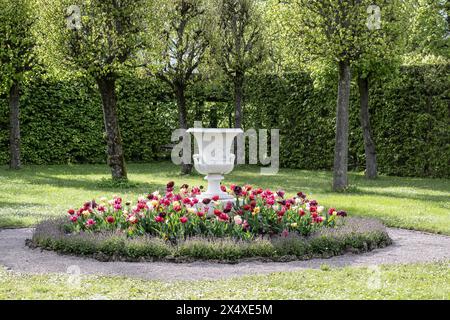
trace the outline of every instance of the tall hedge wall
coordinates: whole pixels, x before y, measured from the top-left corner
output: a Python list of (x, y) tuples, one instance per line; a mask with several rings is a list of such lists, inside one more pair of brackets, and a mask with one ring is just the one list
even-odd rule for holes
[[(398, 74), (371, 80), (370, 101), (371, 119), (378, 156), (379, 171), (388, 175), (413, 176), (450, 177), (450, 65), (403, 67)], [(245, 122), (247, 127), (279, 128), (281, 132), (281, 142), (280, 159), (283, 167), (311, 169), (331, 169), (333, 162), (335, 123), (336, 79), (330, 79), (315, 87), (311, 78), (305, 74), (287, 74), (282, 77), (274, 76), (257, 76), (247, 82), (247, 105)], [(350, 111), (349, 168), (364, 171), (365, 163), (363, 138), (359, 120), (359, 102), (358, 89), (355, 82), (352, 85), (352, 93)]]
[[(372, 80), (370, 110), (379, 163), (380, 172), (392, 175), (415, 176), (450, 177), (450, 65), (404, 67), (396, 76)], [(260, 75), (249, 78), (245, 90), (245, 101), (244, 124), (246, 128), (279, 128), (281, 132), (280, 158), (283, 167), (310, 169), (332, 169), (335, 123), (336, 80), (332, 78), (315, 85), (308, 74), (295, 73), (281, 76), (271, 75)], [(69, 82), (40, 79), (23, 88), (21, 118), (23, 162), (29, 164), (74, 163), (101, 163), (106, 161), (101, 103), (99, 95), (93, 83), (84, 78)], [(161, 146), (169, 142), (172, 130), (176, 128), (178, 116), (175, 104), (166, 87), (156, 80), (140, 79), (127, 77), (119, 82), (118, 90), (120, 123), (127, 161), (147, 161), (161, 158)], [(232, 99), (226, 90), (213, 90), (221, 93), (222, 97), (211, 97), (211, 92), (203, 92), (199, 84), (191, 93), (190, 120), (202, 118), (205, 126), (215, 123), (226, 126), (231, 122)], [(351, 169), (364, 170), (364, 150), (362, 134), (359, 124), (358, 88), (353, 84), (350, 113), (350, 154), (349, 165)], [(8, 108), (3, 98), (0, 110), (0, 163), (6, 164), (8, 160)], [(203, 99), (229, 101), (202, 104)]]
[[(103, 135), (104, 131), (101, 101), (98, 91), (94, 85), (86, 79), (81, 78), (76, 81), (65, 82), (40, 79), (23, 88), (23, 94), (21, 98), (21, 117), (22, 151), (23, 162), (29, 164), (95, 163), (101, 163), (106, 161), (106, 143)], [(148, 161), (158, 158), (160, 146), (170, 141), (170, 134), (177, 125), (177, 115), (175, 105), (167, 96), (167, 90), (160, 83), (127, 78), (118, 84), (118, 104), (120, 123), (126, 158), (131, 161)], [(0, 115), (0, 163), (8, 163), (8, 109), (3, 100)]]

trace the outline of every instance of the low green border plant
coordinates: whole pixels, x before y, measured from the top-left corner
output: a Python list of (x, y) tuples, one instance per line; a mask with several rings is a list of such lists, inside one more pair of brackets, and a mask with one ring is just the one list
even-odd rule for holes
[(39, 248), (56, 251), (60, 253), (87, 256), (93, 257), (102, 261), (162, 261), (185, 262), (196, 260), (211, 260), (219, 262), (233, 263), (248, 259), (255, 259), (263, 261), (283, 261), (302, 260), (314, 258), (325, 258), (350, 252), (359, 253), (387, 246), (391, 241), (382, 223), (377, 220), (351, 217), (347, 219), (345, 224), (332, 228), (321, 229), (308, 236), (301, 236), (293, 233), (288, 236), (266, 237), (261, 237), (250, 240), (239, 240), (231, 238), (216, 238), (194, 237), (175, 243), (148, 235), (130, 238), (123, 234), (108, 231), (99, 233), (83, 232), (76, 234), (69, 234), (65, 228), (66, 219), (56, 219), (44, 221), (37, 226), (31, 239), (27, 240), (27, 244), (33, 248)]

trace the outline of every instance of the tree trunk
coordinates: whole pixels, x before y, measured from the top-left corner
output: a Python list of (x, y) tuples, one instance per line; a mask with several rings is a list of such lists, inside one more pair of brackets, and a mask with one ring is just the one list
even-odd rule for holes
[[(243, 97), (243, 90), (244, 78), (243, 74), (237, 73), (236, 72), (236, 76), (234, 80), (235, 92), (235, 128), (242, 129), (243, 115), (242, 105)], [(236, 166), (238, 163), (238, 159), (242, 158), (242, 154), (238, 153), (244, 151), (238, 149), (238, 139), (236, 136), (233, 143), (234, 147), (235, 161)]]
[(242, 128), (243, 116), (242, 108), (243, 92), (243, 87), (244, 79), (243, 75), (239, 74), (237, 74), (234, 82), (235, 90), (235, 128)]
[(20, 107), (19, 103), (20, 95), (20, 85), (15, 81), (10, 90), (9, 96), (10, 114), (10, 169), (20, 169), (21, 165), (20, 154), (20, 122), (19, 118), (20, 112)]
[(196, 104), (195, 117), (195, 121), (201, 121), (199, 122), (203, 123), (203, 117), (205, 105), (205, 101), (202, 100), (202, 101), (197, 102)]
[(334, 166), (333, 189), (335, 191), (340, 191), (345, 189), (348, 185), (348, 178), (347, 174), (348, 166), (348, 143), (349, 121), (349, 108), (350, 88), (351, 74), (349, 62), (341, 62), (339, 64), (339, 73), (338, 96), (337, 102), (336, 123), (335, 149), (334, 160)]
[[(177, 85), (176, 87), (175, 85), (175, 90), (176, 94), (178, 111), (179, 115), (179, 124), (181, 129), (188, 129), (186, 104), (185, 93), (183, 85)], [(181, 167), (181, 173), (184, 174), (190, 174), (192, 171), (192, 164), (182, 162)], [(191, 147), (190, 145), (187, 147)]]
[(366, 163), (366, 170), (365, 174), (366, 178), (371, 179), (375, 179), (377, 176), (377, 165), (375, 145), (373, 138), (370, 122), (369, 107), (369, 77), (363, 78), (358, 75), (358, 84), (360, 96), (360, 118), (364, 140), (365, 153)]
[(217, 105), (215, 104), (210, 108), (209, 117), (209, 127), (212, 128), (216, 128), (218, 125)]
[(115, 76), (108, 75), (97, 78), (97, 83), (101, 94), (103, 107), (104, 121), (106, 136), (108, 160), (108, 164), (111, 169), (112, 177), (114, 180), (127, 179), (127, 173), (125, 164), (123, 148), (122, 144), (117, 112), (117, 99), (115, 89)]

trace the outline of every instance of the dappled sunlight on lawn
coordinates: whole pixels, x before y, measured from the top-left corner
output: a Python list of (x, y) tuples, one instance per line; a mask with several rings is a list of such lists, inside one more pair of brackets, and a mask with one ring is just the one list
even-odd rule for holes
[[(227, 176), (223, 183), (250, 184), (264, 188), (281, 189), (292, 195), (299, 191), (307, 193), (310, 197), (327, 206), (334, 205), (351, 213), (349, 214), (381, 218), (387, 225), (450, 234), (450, 181), (443, 179), (402, 178), (382, 176), (373, 181), (367, 181), (361, 173), (349, 173), (350, 188), (346, 193), (335, 193), (331, 191), (332, 172), (282, 169), (274, 176), (262, 176), (258, 166), (238, 166), (231, 174)], [(201, 175), (195, 173), (189, 176), (181, 176), (179, 167), (168, 162), (156, 162), (158, 163), (128, 164), (130, 184), (118, 186), (111, 185), (109, 168), (105, 165), (75, 165), (27, 166), (21, 171), (11, 171), (4, 167), (0, 167), (0, 226), (20, 226), (33, 224), (40, 220), (50, 216), (64, 215), (66, 210), (71, 207), (77, 207), (85, 201), (102, 196), (110, 196), (118, 194), (131, 199), (141, 194), (163, 189), (168, 180), (173, 180), (179, 186), (183, 183), (206, 186), (206, 182)]]

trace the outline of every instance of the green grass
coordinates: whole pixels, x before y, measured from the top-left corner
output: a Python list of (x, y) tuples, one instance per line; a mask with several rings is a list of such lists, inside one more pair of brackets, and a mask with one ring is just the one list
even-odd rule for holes
[(265, 275), (249, 276), (226, 280), (180, 281), (172, 282), (150, 281), (132, 278), (93, 276), (82, 276), (78, 279), (68, 275), (20, 275), (0, 269), (0, 299), (166, 299), (325, 299), (450, 299), (450, 269), (448, 263), (443, 263), (384, 266), (369, 268), (343, 268), (335, 269), (325, 266), (318, 270), (306, 270)]
[[(383, 176), (374, 181), (368, 181), (359, 173), (350, 173), (350, 191), (343, 193), (331, 193), (332, 172), (283, 169), (275, 176), (263, 176), (259, 174), (259, 168), (254, 166), (242, 166), (226, 177), (226, 183), (234, 182), (240, 184), (248, 183), (273, 189), (284, 188), (290, 195), (302, 190), (325, 205), (347, 210), (351, 215), (380, 218), (389, 226), (422, 230), (450, 235), (450, 180), (446, 179), (401, 178)], [(104, 195), (122, 194), (129, 198), (156, 189), (163, 189), (167, 181), (173, 180), (179, 185), (183, 182), (193, 185), (206, 184), (201, 175), (183, 176), (179, 175), (179, 167), (167, 162), (136, 164), (128, 164), (130, 185), (107, 183), (110, 176), (109, 169), (106, 165), (77, 165), (27, 166), (19, 171), (11, 171), (5, 167), (0, 167), (0, 227), (20, 227), (33, 225), (37, 222), (50, 216), (64, 215), (68, 208), (80, 206), (84, 201)]]

